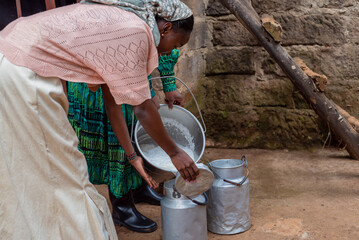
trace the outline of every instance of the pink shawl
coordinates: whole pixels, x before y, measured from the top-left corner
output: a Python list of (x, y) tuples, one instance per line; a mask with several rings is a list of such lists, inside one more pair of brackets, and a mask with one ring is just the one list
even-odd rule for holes
[(37, 14), (29, 17), (21, 18), (9, 24), (0, 34), (0, 52), (4, 54), (8, 60), (14, 64), (29, 68), (39, 75), (45, 77), (58, 77), (67, 81), (88, 83), (90, 85), (107, 84), (117, 104), (124, 104), (137, 105), (150, 98), (150, 94), (147, 77), (158, 65), (158, 56), (152, 33), (147, 24), (133, 13), (121, 9), (116, 7), (100, 5), (76, 4), (59, 8)]

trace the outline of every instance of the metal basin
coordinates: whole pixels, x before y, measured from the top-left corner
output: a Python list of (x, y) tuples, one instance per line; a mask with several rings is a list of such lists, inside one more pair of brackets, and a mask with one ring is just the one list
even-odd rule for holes
[[(186, 147), (186, 149), (190, 149), (193, 156), (189, 155), (193, 158), (194, 162), (198, 162), (201, 158), (204, 152), (205, 146), (205, 137), (203, 129), (200, 123), (194, 115), (186, 109), (175, 105), (172, 110), (168, 110), (168, 105), (162, 104), (158, 110), (165, 128), (172, 139), (179, 147)], [(147, 133), (140, 123), (141, 122), (137, 122), (134, 132), (135, 143), (138, 150), (144, 159), (146, 169), (152, 178), (161, 183), (175, 178), (176, 169), (170, 169), (166, 167), (157, 159), (152, 156), (159, 147), (151, 137)]]

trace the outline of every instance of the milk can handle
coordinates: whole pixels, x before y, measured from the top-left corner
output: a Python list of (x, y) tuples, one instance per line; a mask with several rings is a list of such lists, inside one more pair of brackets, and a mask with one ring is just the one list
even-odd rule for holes
[[(205, 199), (204, 202), (200, 202), (194, 199), (192, 199), (192, 198), (182, 194), (182, 195), (189, 199), (190, 200), (194, 203), (198, 205), (199, 205), (203, 206), (208, 204), (208, 197), (206, 193), (205, 192), (201, 194), (203, 195)], [(173, 189), (174, 191), (179, 193), (180, 195), (181, 193), (178, 192), (174, 185), (173, 184)]]
[(206, 193), (202, 193), (202, 194), (205, 198), (204, 202), (200, 202), (187, 196), (186, 197), (194, 203), (198, 205), (205, 206), (203, 205), (207, 205), (208, 201), (208, 197)]
[(246, 176), (243, 179), (243, 180), (238, 183), (225, 179), (221, 177), (213, 170), (210, 162), (208, 163), (209, 167), (216, 176), (221, 179), (225, 182), (235, 185), (240, 187), (240, 186), (244, 184), (244, 182), (248, 179), (249, 175), (249, 170), (247, 161), (245, 157), (246, 156), (242, 156), (241, 160), (245, 163), (245, 166), (247, 170)]

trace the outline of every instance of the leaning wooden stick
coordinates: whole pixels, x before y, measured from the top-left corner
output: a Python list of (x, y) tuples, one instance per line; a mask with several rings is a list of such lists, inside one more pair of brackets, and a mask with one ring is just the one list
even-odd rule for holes
[(292, 82), (299, 90), (305, 99), (320, 117), (323, 120), (328, 123), (333, 132), (346, 144), (346, 149), (353, 159), (359, 160), (359, 134), (354, 130), (343, 116), (339, 112), (335, 105), (322, 93), (318, 90), (313, 82), (294, 61), (282, 46), (274, 40), (268, 32), (262, 27), (260, 18), (253, 8), (248, 0), (220, 0), (221, 3), (233, 13), (236, 17), (244, 26), (248, 30), (254, 35), (282, 69), (288, 76)]

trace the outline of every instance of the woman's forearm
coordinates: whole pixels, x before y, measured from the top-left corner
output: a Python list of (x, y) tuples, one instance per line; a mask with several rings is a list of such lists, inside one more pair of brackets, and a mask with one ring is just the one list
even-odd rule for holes
[(154, 103), (150, 100), (146, 100), (146, 101), (139, 105), (133, 107), (135, 115), (142, 125), (146, 131), (154, 140), (170, 157), (177, 154), (179, 150), (177, 146), (170, 137), (164, 127), (161, 119), (157, 109)]
[(130, 155), (134, 152), (134, 148), (131, 142), (131, 141), (125, 119), (124, 118), (121, 106), (116, 104), (114, 99), (107, 85), (103, 85), (101, 86), (104, 98), (106, 113), (109, 119), (112, 129), (125, 152), (126, 155)]

